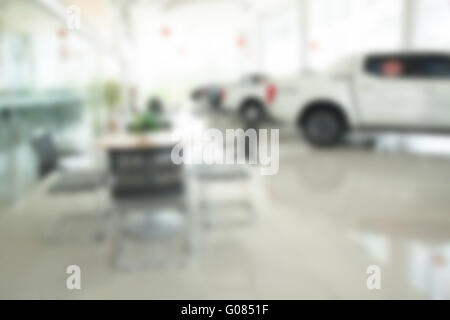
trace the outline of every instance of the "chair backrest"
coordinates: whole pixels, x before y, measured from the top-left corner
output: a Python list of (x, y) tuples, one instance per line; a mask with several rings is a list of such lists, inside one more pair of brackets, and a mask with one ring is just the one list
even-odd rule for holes
[(112, 189), (114, 197), (120, 198), (123, 197), (146, 196), (158, 194), (163, 194), (182, 191), (183, 187), (183, 166), (174, 164), (171, 159), (171, 154), (172, 146), (139, 150), (117, 150), (110, 152), (110, 165), (113, 176), (114, 185)]
[(50, 133), (40, 135), (32, 140), (32, 147), (37, 157), (38, 162), (39, 174), (41, 177), (44, 176), (53, 170), (57, 168), (58, 164), (58, 152), (55, 144)]

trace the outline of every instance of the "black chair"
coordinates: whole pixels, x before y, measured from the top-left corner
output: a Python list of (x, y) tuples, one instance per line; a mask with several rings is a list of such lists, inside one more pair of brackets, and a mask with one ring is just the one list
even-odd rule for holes
[[(214, 206), (234, 205), (236, 204), (246, 208), (249, 214), (248, 219), (238, 222), (246, 224), (255, 222), (257, 218), (257, 211), (255, 201), (253, 194), (254, 188), (253, 176), (249, 168), (244, 165), (198, 165), (191, 168), (190, 176), (196, 184), (196, 191), (198, 194), (198, 205), (204, 225), (209, 228), (214, 226), (213, 217), (215, 211)], [(235, 190), (239, 189), (240, 198), (231, 200), (229, 199), (213, 200), (207, 195), (211, 184), (219, 184), (227, 188)]]
[[(176, 262), (183, 263), (187, 262), (192, 256), (193, 230), (188, 207), (185, 200), (186, 192), (184, 184), (184, 173), (183, 166), (173, 164), (170, 155), (173, 146), (140, 150), (114, 150), (110, 152), (110, 169), (113, 175), (111, 192), (115, 210), (115, 218), (113, 238), (113, 263), (115, 267), (133, 269), (151, 265), (158, 265)], [(144, 244), (143, 252), (137, 256), (130, 256), (129, 247)], [(166, 257), (175, 251), (179, 253), (171, 257)], [(175, 249), (173, 243), (177, 243)]]
[(33, 139), (32, 144), (33, 149), (37, 157), (38, 163), (38, 172), (40, 177), (43, 177), (55, 170), (58, 169), (58, 165), (59, 155), (56, 147), (50, 134), (46, 133)]
[[(59, 179), (50, 188), (50, 192), (54, 193), (63, 192), (82, 192), (91, 191), (105, 186), (107, 181), (107, 176), (105, 172), (96, 168), (73, 169), (61, 167), (61, 161), (63, 158), (67, 158), (67, 153), (60, 153), (52, 137), (49, 133), (46, 133), (37, 137), (32, 140), (32, 146), (38, 161), (38, 172), (40, 177), (42, 178), (54, 171), (59, 171)], [(73, 156), (75, 153), (69, 153), (71, 157), (76, 157), (79, 155)]]
[[(70, 169), (62, 167), (60, 163), (62, 158), (50, 134), (46, 133), (37, 137), (32, 140), (32, 147), (35, 152), (38, 162), (38, 169), (40, 177), (44, 177), (52, 172), (58, 172), (56, 181), (50, 185), (48, 192), (51, 194), (71, 194), (91, 192), (98, 192), (108, 186), (108, 177), (105, 171), (97, 168)], [(99, 240), (103, 238), (105, 234), (105, 220), (108, 209), (96, 208), (96, 232), (94, 236)], [(49, 225), (45, 232), (45, 239), (54, 241), (58, 230), (61, 230), (61, 223), (66, 222), (69, 215), (65, 214)]]

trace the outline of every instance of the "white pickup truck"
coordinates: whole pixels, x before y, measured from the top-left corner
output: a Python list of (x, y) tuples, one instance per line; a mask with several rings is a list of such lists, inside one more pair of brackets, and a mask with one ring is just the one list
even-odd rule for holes
[(221, 103), (222, 109), (233, 111), (237, 111), (244, 120), (252, 124), (259, 122), (262, 120), (265, 114), (266, 107), (270, 106), (274, 101), (276, 94), (276, 87), (274, 83), (270, 81), (267, 76), (260, 74), (251, 74), (243, 77), (238, 81), (222, 88), (222, 99)]
[(327, 146), (338, 143), (347, 131), (358, 128), (386, 128), (422, 130), (450, 130), (450, 54), (430, 52), (412, 53), (395, 52), (389, 53), (372, 54), (350, 58), (340, 63), (329, 72), (317, 75), (310, 75), (264, 83), (251, 90), (242, 88), (239, 99), (234, 98), (241, 113), (245, 115), (248, 108), (260, 111), (258, 118), (266, 112), (279, 119), (294, 122), (302, 131), (307, 140), (315, 145)]

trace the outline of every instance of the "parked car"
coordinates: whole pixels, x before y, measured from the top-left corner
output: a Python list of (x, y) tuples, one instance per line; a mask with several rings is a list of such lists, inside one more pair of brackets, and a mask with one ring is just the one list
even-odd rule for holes
[(209, 106), (215, 109), (218, 109), (221, 105), (223, 97), (223, 90), (220, 86), (216, 85), (206, 85), (194, 89), (191, 93), (191, 99), (195, 101), (202, 101), (206, 102)]
[(450, 53), (406, 53), (390, 53), (370, 54), (346, 59), (338, 64), (329, 72), (315, 76), (311, 75), (277, 81), (275, 90), (276, 94), (271, 104), (266, 105), (266, 111), (279, 119), (294, 122), (302, 131), (307, 140), (315, 145), (328, 146), (338, 143), (346, 132), (355, 129), (374, 129), (441, 130), (450, 130)]
[(267, 76), (260, 74), (251, 74), (241, 78), (238, 82), (227, 85), (223, 87), (223, 93), (222, 108), (230, 111), (237, 112), (247, 123), (256, 123), (262, 121), (266, 115), (266, 108), (272, 104), (276, 95), (276, 87)]

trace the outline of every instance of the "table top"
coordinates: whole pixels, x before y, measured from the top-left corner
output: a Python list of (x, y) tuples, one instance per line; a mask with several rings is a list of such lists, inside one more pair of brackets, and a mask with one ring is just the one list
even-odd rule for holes
[(96, 145), (97, 147), (106, 151), (111, 150), (118, 150), (116, 149), (124, 150), (147, 149), (165, 147), (176, 144), (181, 141), (181, 137), (170, 130), (151, 133), (142, 134), (120, 133), (114, 133), (103, 136), (96, 140)]

